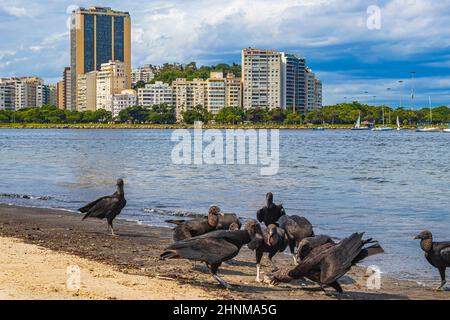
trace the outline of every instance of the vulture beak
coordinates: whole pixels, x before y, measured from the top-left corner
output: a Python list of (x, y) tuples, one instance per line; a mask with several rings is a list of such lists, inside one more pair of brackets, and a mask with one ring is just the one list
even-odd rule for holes
[(223, 219), (225, 216), (226, 215), (222, 212), (220, 212), (219, 214)]
[(414, 237), (413, 236), (413, 240), (417, 240), (422, 238), (420, 237), (422, 236), (418, 235)]

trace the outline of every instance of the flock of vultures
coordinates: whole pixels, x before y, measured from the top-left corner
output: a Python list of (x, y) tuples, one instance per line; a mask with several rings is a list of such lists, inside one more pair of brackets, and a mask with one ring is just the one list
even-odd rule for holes
[[(282, 206), (274, 203), (272, 194), (268, 193), (266, 197), (267, 205), (257, 211), (256, 220), (248, 220), (242, 229), (241, 220), (234, 214), (224, 214), (217, 205), (210, 207), (207, 217), (191, 220), (169, 220), (166, 222), (175, 224), (173, 238), (175, 242), (160, 255), (162, 260), (171, 259), (186, 259), (205, 263), (214, 279), (227, 289), (233, 288), (216, 273), (223, 262), (233, 259), (245, 245), (256, 253), (256, 280), (261, 282), (260, 265), (264, 253), (268, 253), (268, 257), (273, 266), (272, 274), (268, 279), (269, 283), (288, 282), (294, 279), (306, 278), (319, 284), (322, 289), (326, 286), (332, 287), (339, 293), (343, 292), (338, 280), (343, 276), (356, 264), (369, 256), (384, 252), (377, 240), (363, 239), (363, 233), (355, 233), (337, 242), (327, 235), (315, 235), (312, 224), (305, 218), (293, 215), (289, 217)], [(126, 205), (123, 179), (118, 179), (117, 190), (113, 195), (100, 198), (78, 210), (85, 214), (83, 220), (89, 217), (107, 220), (109, 229), (114, 237), (113, 221)], [(423, 231), (413, 239), (421, 240), (420, 244), (429, 263), (439, 270), (441, 278), (441, 284), (438, 289), (443, 289), (446, 283), (445, 272), (450, 265), (450, 242), (434, 242), (431, 232)], [(272, 259), (277, 253), (285, 251), (288, 247), (294, 258), (292, 269), (287, 271), (278, 270)]]

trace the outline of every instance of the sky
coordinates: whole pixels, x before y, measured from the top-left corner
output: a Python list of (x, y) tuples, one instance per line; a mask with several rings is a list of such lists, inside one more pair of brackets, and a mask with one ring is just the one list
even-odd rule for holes
[[(161, 64), (167, 62), (187, 63), (194, 60), (200, 65), (211, 65), (219, 63), (241, 63), (241, 48), (252, 47), (272, 49), (305, 56), (308, 65), (323, 82), (324, 105), (355, 100), (372, 104), (386, 104), (398, 108), (402, 95), (403, 107), (411, 108), (411, 91), (415, 88), (415, 108), (428, 107), (431, 96), (432, 106), (445, 105), (450, 106), (450, 0), (387, 0), (383, 1), (341, 0), (167, 0), (163, 1), (141, 0), (126, 1), (120, 0), (101, 1), (57, 0), (0, 0), (0, 77), (34, 75), (42, 77), (49, 83), (56, 83), (70, 60), (68, 19), (71, 11), (77, 7), (108, 6), (118, 10), (130, 12), (132, 19), (132, 63), (134, 67), (146, 64)], [(416, 71), (413, 81), (411, 71)]]

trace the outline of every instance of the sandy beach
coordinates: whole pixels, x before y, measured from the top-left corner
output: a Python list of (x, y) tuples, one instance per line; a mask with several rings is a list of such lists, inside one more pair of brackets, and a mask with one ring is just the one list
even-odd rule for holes
[[(284, 284), (275, 287), (255, 281), (254, 254), (245, 247), (238, 257), (228, 263), (223, 264), (219, 272), (223, 278), (236, 288), (232, 291), (221, 289), (211, 278), (203, 265), (198, 265), (194, 271), (192, 262), (183, 260), (159, 261), (159, 254), (171, 241), (171, 233), (169, 229), (145, 226), (122, 220), (116, 221), (119, 237), (111, 237), (107, 232), (105, 222), (94, 220), (81, 221), (81, 216), (67, 211), (0, 205), (0, 299), (284, 299), (311, 299), (315, 300), (334, 299), (450, 299), (450, 292), (436, 292), (431, 288), (422, 286), (413, 281), (403, 281), (383, 276), (380, 290), (369, 290), (366, 286), (367, 276), (364, 268), (356, 268), (340, 280), (345, 291), (344, 295), (326, 294), (322, 293), (317, 285), (312, 282)], [(77, 266), (81, 272), (81, 287), (75, 290), (66, 286), (68, 266)], [(291, 256), (279, 254), (274, 259), (281, 268), (292, 265)], [(263, 271), (270, 272), (270, 266), (267, 259), (263, 259)]]

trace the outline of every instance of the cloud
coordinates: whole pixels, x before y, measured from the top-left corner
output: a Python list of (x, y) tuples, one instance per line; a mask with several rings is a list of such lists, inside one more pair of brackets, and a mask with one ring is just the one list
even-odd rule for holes
[(69, 41), (69, 33), (67, 30), (66, 32), (51, 34), (52, 35), (46, 37), (38, 44), (30, 46), (30, 50), (35, 53), (39, 52), (45, 49), (53, 49), (62, 41)]
[(27, 9), (23, 7), (9, 6), (6, 5), (0, 9), (5, 12), (7, 14), (13, 17), (20, 18), (26, 17), (30, 17), (31, 16), (27, 10)]

